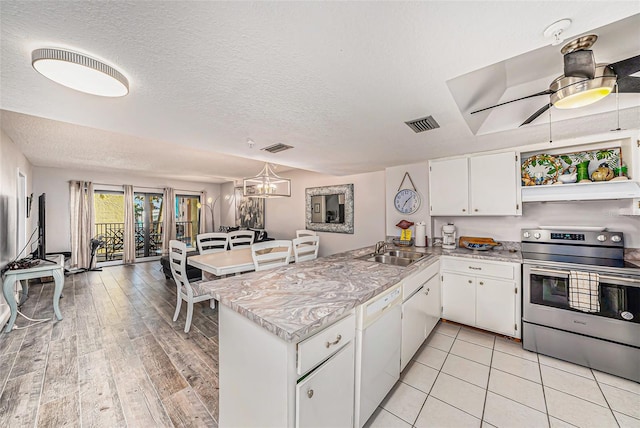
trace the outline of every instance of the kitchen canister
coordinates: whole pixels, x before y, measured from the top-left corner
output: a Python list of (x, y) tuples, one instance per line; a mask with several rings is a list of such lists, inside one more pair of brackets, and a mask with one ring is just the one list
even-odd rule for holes
[(425, 247), (427, 246), (426, 241), (426, 223), (424, 222), (417, 222), (415, 225), (415, 246), (418, 247)]

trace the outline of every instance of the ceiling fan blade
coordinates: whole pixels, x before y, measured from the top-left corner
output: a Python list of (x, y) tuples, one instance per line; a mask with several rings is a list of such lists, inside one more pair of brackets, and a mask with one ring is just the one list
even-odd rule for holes
[(523, 122), (520, 126), (520, 127), (528, 124), (532, 122), (549, 109), (552, 105), (553, 104), (549, 103), (544, 106), (538, 110)]
[(519, 98), (505, 102), (488, 107), (478, 110), (472, 112), (469, 114), (473, 114), (488, 110), (497, 107), (508, 104), (514, 102), (530, 98), (538, 96), (546, 95), (550, 95), (554, 93), (555, 92), (547, 88), (547, 90), (539, 92), (534, 94)]
[(628, 58), (609, 65), (609, 66), (616, 74), (620, 78), (626, 77), (639, 71), (640, 71), (640, 55)]
[(617, 80), (618, 88), (618, 93), (640, 93), (640, 77), (628, 76)]

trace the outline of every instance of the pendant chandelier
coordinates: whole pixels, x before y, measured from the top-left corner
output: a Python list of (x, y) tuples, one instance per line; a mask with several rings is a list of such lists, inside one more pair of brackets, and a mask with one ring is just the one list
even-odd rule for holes
[(243, 178), (243, 196), (247, 197), (262, 198), (289, 197), (291, 196), (291, 180), (289, 179), (283, 178), (274, 173), (270, 164), (266, 163), (264, 167), (256, 177)]

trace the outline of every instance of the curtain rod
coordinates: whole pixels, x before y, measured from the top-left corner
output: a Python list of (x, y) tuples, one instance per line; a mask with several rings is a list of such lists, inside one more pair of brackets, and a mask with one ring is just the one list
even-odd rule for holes
[[(125, 185), (123, 184), (114, 184), (102, 183), (92, 182), (93, 185), (104, 186), (109, 186), (120, 187)], [(174, 189), (174, 191), (191, 192), (198, 192), (205, 191), (205, 189), (196, 190), (184, 189)], [(149, 188), (162, 190), (166, 187), (143, 186), (135, 186), (134, 184), (134, 188), (136, 187), (145, 188)], [(82, 181), (84, 182), (89, 180), (68, 180), (71, 181)]]

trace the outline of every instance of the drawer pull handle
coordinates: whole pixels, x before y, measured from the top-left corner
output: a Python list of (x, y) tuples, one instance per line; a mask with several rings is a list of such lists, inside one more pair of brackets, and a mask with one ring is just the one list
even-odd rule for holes
[(427, 288), (426, 291), (426, 293), (424, 294), (428, 295), (430, 291), (430, 288)]
[(469, 269), (476, 270), (482, 270), (482, 268), (480, 267), (469, 266)]
[(471, 284), (472, 282), (472, 280), (468, 280), (468, 283)]
[(309, 389), (307, 392), (307, 394), (308, 398), (312, 398), (314, 394), (314, 393), (313, 389)]
[(480, 285), (484, 285), (484, 282), (480, 281), (479, 283)]
[(342, 338), (343, 337), (339, 334), (338, 334), (335, 341), (331, 342), (327, 341), (326, 344), (326, 348), (329, 348), (330, 346), (338, 344)]

